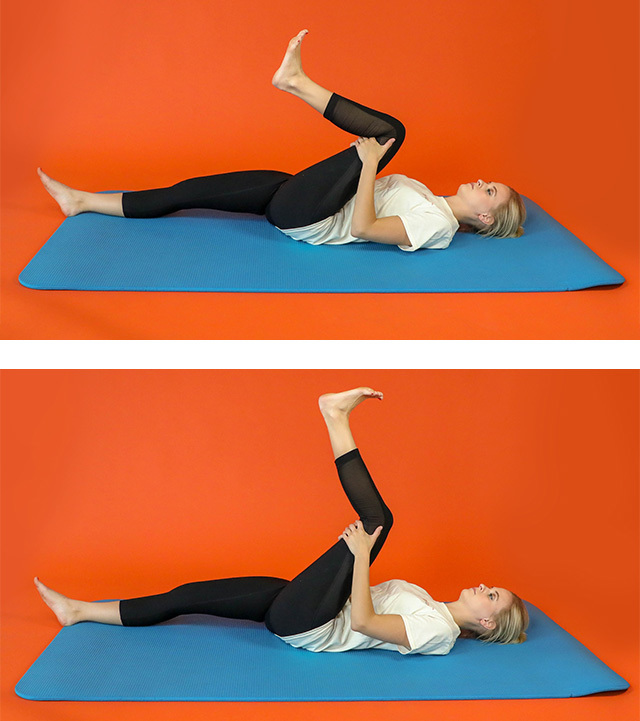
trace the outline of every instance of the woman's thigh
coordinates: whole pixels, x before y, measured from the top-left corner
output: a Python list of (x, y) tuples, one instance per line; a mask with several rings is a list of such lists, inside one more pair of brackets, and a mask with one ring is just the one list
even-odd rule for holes
[[(355, 147), (350, 147), (317, 163), (286, 180), (278, 189), (265, 210), (265, 214), (270, 223), (282, 229), (303, 227), (317, 222), (335, 214), (356, 194), (362, 167), (362, 163)], [(390, 135), (397, 137), (395, 141), (379, 162), (377, 172), (381, 171), (391, 160), (399, 150), (405, 136), (404, 126), (396, 120)]]
[(271, 605), (265, 617), (265, 623), (268, 629), (278, 636), (288, 636), (304, 632), (320, 626), (337, 616), (349, 597), (351, 590), (354, 559), (345, 542), (341, 540), (333, 546), (287, 585), (277, 596)]
[[(288, 636), (304, 632), (323, 625), (337, 616), (351, 595), (353, 574), (354, 557), (344, 540), (340, 540), (330, 548), (319, 558), (291, 581), (276, 597), (265, 616), (265, 623), (268, 629), (278, 636)], [(390, 512), (383, 531), (378, 538), (372, 550), (371, 558), (373, 562), (385, 542), (392, 524), (392, 518)]]
[(351, 147), (320, 162), (300, 172), (283, 183), (278, 189), (265, 210), (265, 214), (270, 223), (280, 228), (287, 229), (307, 226), (337, 213), (355, 194), (357, 190), (362, 164), (355, 148)]
[[(336, 617), (348, 599), (351, 592), (354, 558), (346, 543), (341, 539), (298, 575), (278, 594), (266, 615), (265, 622), (270, 630), (280, 636), (288, 636), (316, 628)], [(380, 494), (357, 448), (338, 457), (335, 461), (341, 484), (353, 509), (362, 521), (366, 532), (372, 534), (379, 525), (383, 527), (371, 550), (370, 563), (375, 561), (393, 525), (393, 515)]]

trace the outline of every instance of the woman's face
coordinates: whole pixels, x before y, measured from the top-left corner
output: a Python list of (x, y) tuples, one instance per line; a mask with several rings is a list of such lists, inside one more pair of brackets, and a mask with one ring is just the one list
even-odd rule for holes
[(486, 182), (480, 179), (471, 183), (466, 183), (459, 186), (457, 194), (467, 207), (470, 215), (476, 217), (482, 215), (493, 218), (493, 214), (498, 207), (507, 202), (511, 193), (510, 188), (506, 185), (495, 182)]
[[(511, 592), (506, 589), (498, 587), (488, 587), (481, 583), (479, 586), (462, 590), (459, 599), (465, 606), (472, 617), (478, 622), (482, 619), (490, 620), (495, 618), (497, 614), (511, 605), (513, 599)], [(480, 624), (487, 628), (491, 627)]]

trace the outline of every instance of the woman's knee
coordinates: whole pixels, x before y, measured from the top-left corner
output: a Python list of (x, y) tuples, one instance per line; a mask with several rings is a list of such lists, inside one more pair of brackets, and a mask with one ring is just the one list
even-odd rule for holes
[(406, 129), (404, 125), (398, 121), (398, 129), (397, 127), (398, 137), (396, 141), (400, 146), (404, 141), (406, 136)]
[(390, 509), (384, 504), (380, 509), (380, 510), (362, 519), (363, 525), (365, 530), (368, 534), (372, 534), (376, 529), (377, 527), (382, 526), (385, 534), (391, 529), (394, 520)]
[(381, 136), (377, 136), (378, 143), (384, 145), (389, 139), (394, 138), (395, 140), (379, 162), (378, 167), (378, 172), (384, 169), (398, 152), (404, 141), (406, 134), (406, 130), (403, 124), (398, 120), (389, 115), (388, 120), (389, 131)]
[(396, 152), (404, 141), (406, 134), (406, 129), (402, 122), (401, 122), (392, 116), (387, 116), (386, 124), (388, 129), (377, 137), (378, 142), (382, 145), (386, 143), (389, 139), (394, 138), (395, 142), (393, 143), (392, 150)]
[(394, 522), (394, 518), (392, 513), (389, 508), (385, 505), (383, 509), (381, 521), (378, 525), (383, 525), (383, 530), (387, 533), (391, 530)]
[(391, 123), (394, 129), (396, 139), (393, 145), (398, 147), (404, 142), (406, 135), (406, 129), (402, 122), (394, 118), (393, 117)]

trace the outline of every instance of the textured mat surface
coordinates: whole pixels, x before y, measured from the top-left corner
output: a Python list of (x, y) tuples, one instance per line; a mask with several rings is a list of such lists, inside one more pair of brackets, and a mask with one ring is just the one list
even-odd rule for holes
[(35, 289), (166, 291), (292, 292), (497, 292), (574, 290), (622, 283), (624, 278), (535, 203), (525, 198), (528, 216), (525, 235), (519, 239), (486, 239), (458, 232), (448, 249), (406, 253), (394, 247), (371, 243), (314, 247), (287, 237), (260, 216), (204, 210), (181, 211), (161, 218), (131, 219), (85, 213), (65, 220), (18, 277), (23, 286)]
[(405, 656), (390, 651), (370, 650), (335, 653), (315, 653), (290, 647), (267, 631), (262, 624), (193, 615), (180, 617), (152, 627), (119, 627), (86, 622), (62, 629), (18, 683), (15, 692), (23, 698), (36, 700), (277, 701), (389, 700), (521, 698), (552, 698), (576, 696), (628, 688), (628, 683), (537, 608), (527, 603), (531, 619), (529, 641), (513, 646), (485, 645), (473, 640), (459, 640), (447, 656)]

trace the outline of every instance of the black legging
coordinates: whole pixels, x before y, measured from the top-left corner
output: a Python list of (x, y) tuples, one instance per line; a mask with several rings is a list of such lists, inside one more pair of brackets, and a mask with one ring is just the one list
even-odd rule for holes
[[(336, 617), (350, 596), (351, 592), (354, 558), (346, 543), (340, 540), (291, 581), (273, 577), (245, 577), (203, 581), (185, 584), (163, 594), (120, 601), (120, 615), (124, 626), (149, 625), (165, 621), (179, 615), (196, 613), (264, 622), (269, 630), (279, 636), (294, 635), (320, 626)], [(367, 533), (371, 534), (381, 524), (383, 528), (371, 551), (370, 564), (375, 560), (387, 537), (393, 523), (393, 515), (380, 496), (357, 448), (335, 459), (339, 477), (349, 501), (360, 518)]]
[[(356, 193), (362, 165), (356, 149), (352, 146), (294, 175), (278, 171), (264, 170), (241, 171), (187, 179), (167, 188), (127, 192), (123, 194), (122, 203), (124, 216), (131, 218), (157, 217), (185, 209), (200, 208), (265, 215), (270, 223), (282, 229), (302, 227), (312, 224), (337, 213)], [(387, 165), (400, 148), (405, 136), (405, 129), (401, 122), (390, 116), (362, 105), (333, 93), (324, 112), (324, 117), (340, 128), (352, 134), (365, 137), (375, 137), (381, 145), (391, 138), (396, 139), (378, 164), (378, 173)]]

